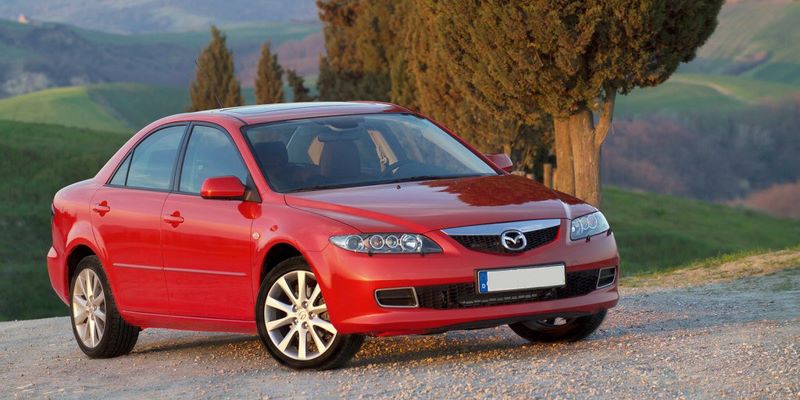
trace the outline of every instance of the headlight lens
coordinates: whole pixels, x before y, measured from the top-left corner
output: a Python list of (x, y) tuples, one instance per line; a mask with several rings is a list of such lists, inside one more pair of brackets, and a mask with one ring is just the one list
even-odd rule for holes
[(574, 241), (602, 233), (608, 231), (610, 227), (605, 217), (601, 212), (598, 211), (575, 219), (571, 221), (570, 239)]
[(330, 238), (330, 242), (343, 249), (350, 251), (362, 253), (417, 254), (438, 253), (443, 250), (432, 240), (423, 235), (410, 233), (372, 233), (368, 234), (358, 234), (334, 236)]

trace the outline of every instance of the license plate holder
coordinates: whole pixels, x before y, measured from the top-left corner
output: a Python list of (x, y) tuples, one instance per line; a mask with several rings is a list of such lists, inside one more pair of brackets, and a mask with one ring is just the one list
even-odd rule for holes
[(491, 269), (486, 269), (478, 270), (476, 275), (478, 293), (483, 294), (523, 290), (551, 288), (564, 286), (566, 282), (565, 264), (554, 264), (552, 265), (530, 266), (509, 268)]

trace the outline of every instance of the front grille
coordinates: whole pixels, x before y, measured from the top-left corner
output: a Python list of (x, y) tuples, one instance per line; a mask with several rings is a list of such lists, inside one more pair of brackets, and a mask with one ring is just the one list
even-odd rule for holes
[(415, 287), (420, 308), (449, 309), (467, 308), (483, 306), (502, 305), (561, 299), (586, 295), (596, 289), (598, 280), (598, 269), (566, 273), (566, 286), (555, 288), (525, 290), (509, 292), (480, 294), (476, 292), (475, 283), (467, 283), (429, 286)]
[(499, 235), (452, 235), (451, 237), (468, 249), (485, 252), (508, 254), (514, 254), (541, 246), (555, 240), (558, 235), (559, 226), (552, 227), (523, 233), (527, 241), (527, 245), (524, 249), (517, 251), (510, 251), (504, 248), (501, 244)]

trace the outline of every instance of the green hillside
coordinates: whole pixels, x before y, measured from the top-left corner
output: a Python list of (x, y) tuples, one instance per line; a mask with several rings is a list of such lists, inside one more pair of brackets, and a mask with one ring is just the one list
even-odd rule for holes
[[(55, 192), (67, 184), (91, 177), (126, 140), (129, 135), (80, 129), (53, 125), (0, 121), (0, 176), (5, 177), (0, 182), (0, 320), (33, 318), (65, 314), (67, 310), (58, 300), (51, 290), (45, 266), (45, 256), (50, 244), (49, 205)], [(780, 220), (760, 214), (719, 205), (650, 194), (629, 192), (616, 188), (607, 188), (604, 194), (604, 211), (610, 220), (619, 244), (624, 274), (633, 274), (678, 266), (700, 259), (755, 249), (773, 249), (796, 245), (800, 240), (800, 221)]]
[(765, 250), (783, 248), (800, 244), (800, 221), (774, 218), (758, 212), (711, 203), (643, 192), (632, 192), (613, 187), (605, 187), (602, 210), (609, 220), (619, 245), (624, 274), (636, 274), (684, 265), (699, 260), (717, 256), (759, 249)]
[(787, 84), (726, 75), (676, 73), (662, 85), (650, 88), (637, 89), (628, 95), (619, 97), (616, 116), (627, 117), (660, 112), (673, 113), (692, 113), (697, 112), (725, 114), (743, 109), (760, 102), (784, 98), (800, 92), (800, 87)]
[(106, 108), (91, 99), (86, 87), (67, 87), (63, 88), (56, 88), (0, 100), (0, 118), (7, 120), (41, 123), (57, 123), (67, 126), (113, 131), (124, 131), (128, 128)]
[(33, 318), (55, 315), (66, 315), (66, 309), (53, 293), (47, 276), (45, 259), (50, 239), (49, 218), (49, 206), (56, 191), (69, 183), (92, 177), (116, 149), (124, 143), (128, 136), (121, 134), (98, 132), (52, 125), (0, 121), (0, 188), (0, 320)]
[(188, 90), (183, 88), (155, 86), (136, 84), (118, 83), (114, 84), (94, 85), (88, 87), (89, 98), (106, 109), (126, 126), (136, 131), (157, 119), (169, 115), (184, 112), (189, 104)]
[(698, 52), (699, 66), (708, 72), (739, 75), (755, 79), (800, 85), (800, 30), (797, 25), (800, 20), (800, 3), (796, 1), (763, 1), (745, 0), (726, 4), (721, 11), (719, 24), (715, 32), (708, 41)]
[(134, 132), (157, 118), (184, 111), (189, 98), (185, 89), (153, 86), (137, 84), (104, 84), (98, 85), (70, 87), (49, 89), (4, 99), (0, 99), (0, 119), (25, 122), (42, 123), (52, 123), (66, 126), (112, 132)]

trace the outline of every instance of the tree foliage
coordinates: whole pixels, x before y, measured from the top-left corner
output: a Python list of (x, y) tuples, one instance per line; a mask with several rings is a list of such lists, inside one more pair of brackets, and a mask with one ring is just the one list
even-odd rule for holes
[(315, 99), (309, 94), (309, 89), (305, 86), (303, 77), (298, 75), (293, 69), (288, 69), (286, 72), (288, 84), (292, 91), (293, 97), (293, 102), (307, 102)]
[(191, 111), (238, 106), (243, 104), (240, 85), (235, 76), (234, 63), (232, 53), (226, 48), (226, 38), (216, 26), (211, 26), (212, 37), (210, 43), (201, 53), (196, 62), (197, 66), (194, 80), (190, 88)]
[(278, 55), (271, 52), (271, 43), (268, 42), (262, 45), (261, 53), (258, 65), (255, 83), (255, 98), (257, 104), (263, 104), (280, 103), (284, 101), (283, 83), (282, 80), (283, 70), (278, 61)]
[(321, 100), (367, 100), (388, 101), (391, 89), (390, 66), (393, 62), (394, 52), (400, 46), (392, 45), (397, 33), (392, 29), (399, 26), (393, 19), (399, 16), (396, 9), (406, 1), (378, 0), (318, 0), (319, 16), (324, 24), (323, 33), (325, 39), (327, 56), (321, 59), (320, 65), (319, 94)]
[[(529, 122), (539, 108), (553, 116), (558, 161), (557, 188), (595, 204), (599, 203), (599, 150), (611, 126), (615, 94), (629, 92), (633, 87), (653, 86), (664, 82), (682, 62), (692, 60), (696, 50), (713, 32), (722, 0), (496, 0), (468, 1), (442, 0), (431, 5), (438, 42), (459, 79), (453, 82), (485, 113), (508, 113), (519, 120)], [(594, 121), (595, 110), (601, 113), (597, 127)]]

